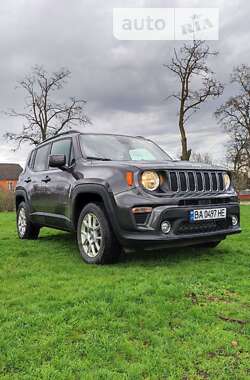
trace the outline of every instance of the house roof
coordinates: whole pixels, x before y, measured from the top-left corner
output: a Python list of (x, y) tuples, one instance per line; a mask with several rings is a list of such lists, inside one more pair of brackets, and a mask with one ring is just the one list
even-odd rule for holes
[(4, 163), (0, 163), (0, 180), (17, 180), (23, 169), (22, 168), (19, 164), (12, 164)]

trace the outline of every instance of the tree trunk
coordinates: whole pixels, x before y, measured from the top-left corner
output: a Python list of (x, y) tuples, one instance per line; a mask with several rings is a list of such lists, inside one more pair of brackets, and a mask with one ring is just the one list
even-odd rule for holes
[(187, 145), (187, 141), (185, 129), (184, 124), (184, 113), (183, 111), (184, 107), (184, 103), (182, 106), (182, 103), (180, 108), (179, 123), (179, 128), (181, 136), (181, 141), (182, 149), (181, 160), (185, 160), (189, 161), (191, 154), (191, 150), (192, 149), (188, 150)]
[(41, 128), (42, 140), (43, 141), (45, 141), (47, 137), (46, 129), (45, 128)]

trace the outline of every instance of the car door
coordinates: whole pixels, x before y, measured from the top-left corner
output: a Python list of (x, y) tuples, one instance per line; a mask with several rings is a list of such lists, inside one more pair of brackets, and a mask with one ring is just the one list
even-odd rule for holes
[[(47, 212), (50, 218), (50, 222), (57, 227), (66, 227), (66, 228), (70, 225), (69, 206), (69, 200), (70, 192), (72, 185), (75, 180), (71, 172), (67, 170), (56, 169), (54, 168), (49, 168), (47, 174), (49, 180), (46, 185), (47, 201)], [(73, 161), (73, 147), (71, 138), (65, 138), (52, 142), (52, 145), (50, 155), (55, 155), (62, 154), (66, 156), (66, 167), (70, 167)]]
[(44, 215), (47, 211), (46, 179), (45, 181), (48, 166), (48, 158), (52, 144), (48, 143), (41, 146), (36, 150), (35, 155), (33, 166), (30, 172), (29, 178), (27, 178), (27, 181), (30, 181), (30, 197), (32, 220), (37, 222), (43, 224), (44, 220)]
[(32, 212), (31, 193), (32, 195), (33, 189), (33, 169), (34, 159), (36, 154), (36, 150), (34, 149), (30, 154), (25, 170), (24, 170), (22, 175), (20, 176), (21, 180), (23, 183), (30, 208), (30, 212)]

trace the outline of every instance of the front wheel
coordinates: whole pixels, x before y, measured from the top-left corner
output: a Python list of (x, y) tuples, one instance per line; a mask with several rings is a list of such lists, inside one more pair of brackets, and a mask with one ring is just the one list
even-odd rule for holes
[(115, 237), (104, 210), (101, 205), (92, 203), (90, 203), (83, 208), (78, 221), (77, 232), (77, 236), (78, 244), (81, 255), (85, 262), (92, 264), (108, 264), (116, 261), (121, 253), (121, 248)]
[(29, 214), (27, 206), (25, 202), (21, 202), (17, 210), (17, 229), (18, 235), (20, 239), (37, 239), (39, 234), (40, 228), (40, 227), (32, 223), (30, 220)]

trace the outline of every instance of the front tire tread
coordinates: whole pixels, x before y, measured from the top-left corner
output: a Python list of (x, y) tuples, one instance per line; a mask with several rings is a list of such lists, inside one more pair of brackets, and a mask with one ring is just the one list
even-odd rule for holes
[[(40, 229), (40, 227), (30, 221), (30, 217), (29, 213), (28, 208), (25, 202), (21, 202), (18, 207), (17, 212), (17, 227), (18, 235), (20, 239), (37, 240), (39, 235)], [(19, 213), (21, 209), (24, 209), (26, 218), (26, 229), (24, 234), (22, 235), (20, 234), (18, 225), (18, 221)]]

